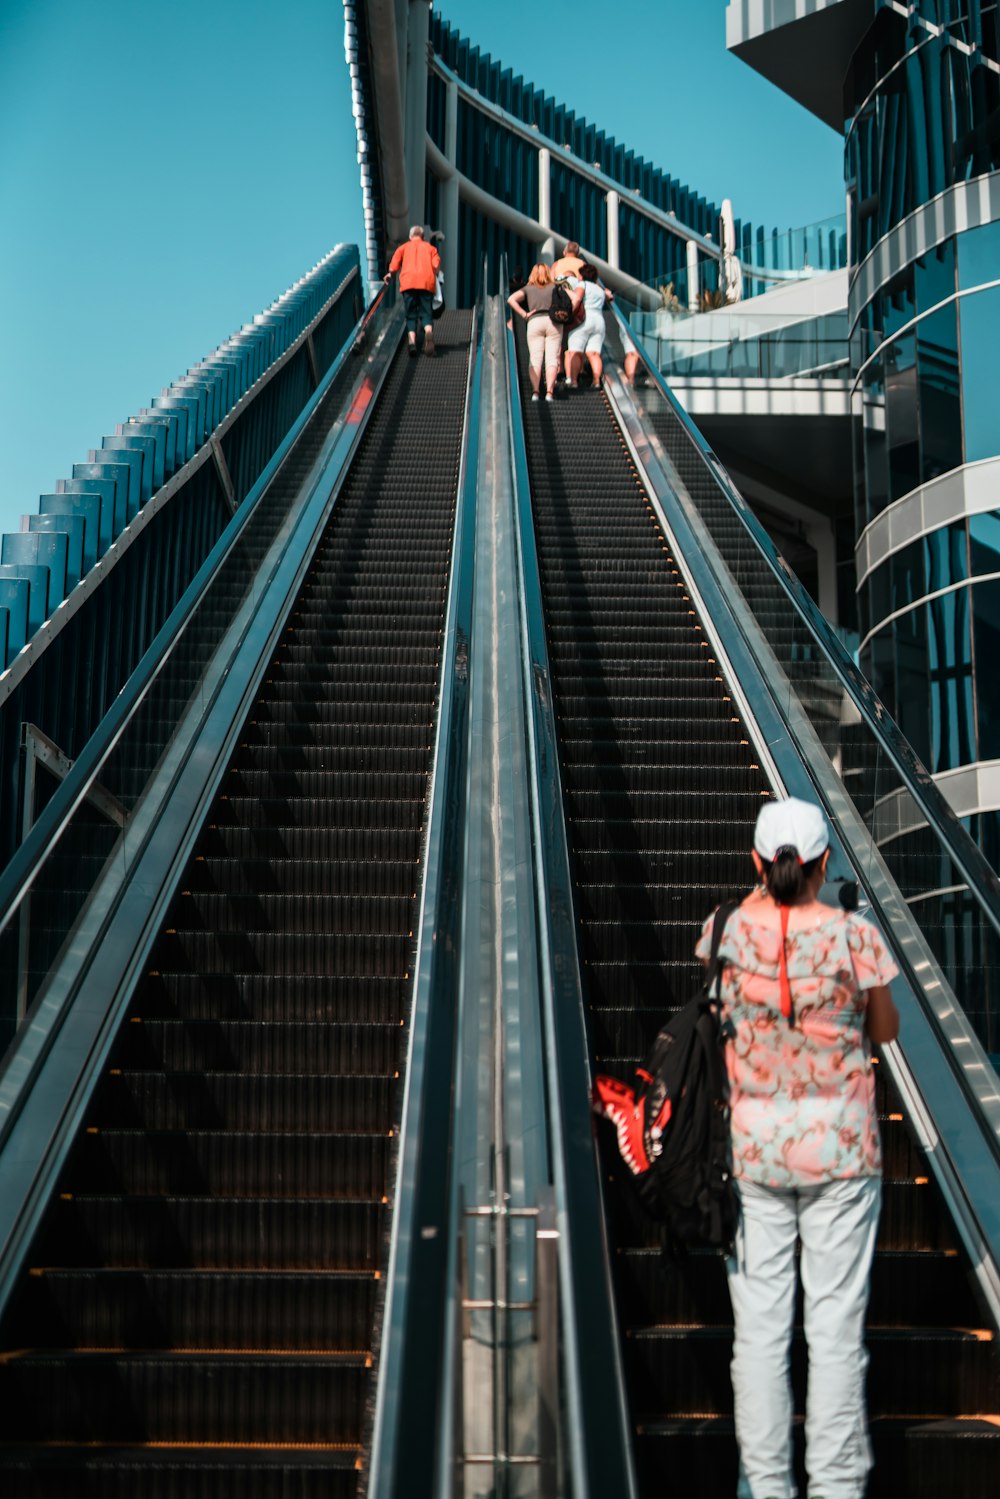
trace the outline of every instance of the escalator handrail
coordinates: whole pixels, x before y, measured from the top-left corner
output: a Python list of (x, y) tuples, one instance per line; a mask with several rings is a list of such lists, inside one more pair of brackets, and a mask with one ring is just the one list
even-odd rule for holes
[(1000, 935), (1000, 878), (962, 824), (865, 677), (850, 656), (843, 643), (797, 577), (790, 573), (773, 542), (736, 487), (699, 429), (671, 391), (669, 385), (618, 307), (614, 307), (615, 316), (639, 351), (648, 373), (687, 433), (719, 489), (742, 524), (767, 567), (819, 647), (844, 690), (880, 746), (894, 770), (995, 931)]
[(610, 1266), (610, 1256), (590, 1105), (591, 1072), (555, 724), (555, 713), (544, 620), (514, 335), (508, 328), (506, 343), (510, 432), (521, 581), (519, 603), (527, 703), (529, 782), (536, 843), (535, 872), (544, 1032), (547, 1049), (547, 1083), (558, 1232), (562, 1359), (561, 1370), (565, 1390), (566, 1440), (575, 1499), (612, 1492), (633, 1498), (638, 1492)]
[(74, 812), (86, 798), (129, 721), (176, 650), (218, 568), (233, 549), (278, 470), (338, 374), (365, 337), (369, 325), (391, 289), (383, 288), (360, 318), (318, 386), (172, 610), (167, 619), (75, 761), (73, 767), (0, 875), (0, 932), (7, 925)]
[(398, 1499), (429, 1494), (446, 1426), (441, 1393), (444, 1347), (451, 1148), (467, 789), (470, 636), (472, 625), (479, 406), (483, 361), (484, 295), (482, 289), (473, 315), (449, 591), (440, 677), (439, 707), (427, 827), (396, 1177), (367, 1486), (368, 1499)]

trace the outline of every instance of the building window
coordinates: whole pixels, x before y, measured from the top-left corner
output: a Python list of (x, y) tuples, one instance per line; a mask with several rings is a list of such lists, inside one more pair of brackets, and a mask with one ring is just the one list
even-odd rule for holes
[(916, 344), (915, 334), (911, 332), (900, 337), (886, 347), (884, 353), (886, 396), (886, 430), (890, 502), (897, 500), (915, 488), (919, 482)]
[(925, 593), (932, 593), (952, 586), (967, 579), (969, 574), (965, 522), (960, 521), (926, 534), (922, 539), (925, 562)]
[(888, 569), (890, 577), (890, 605), (892, 613), (906, 608), (926, 595), (924, 550), (922, 540), (918, 539), (895, 552), (883, 566)]
[(931, 744), (928, 687), (929, 675), (926, 608), (918, 606), (897, 619), (895, 633), (898, 680), (897, 689), (897, 719), (904, 734), (923, 763), (929, 765)]
[(926, 482), (962, 464), (962, 437), (956, 305), (953, 300), (922, 319), (917, 326), (917, 373), (920, 439), (920, 482)]
[(930, 688), (930, 762), (927, 768), (934, 774), (971, 763), (975, 757), (972, 679), (972, 657), (968, 588), (959, 588), (929, 602), (927, 606), (927, 633)]
[(972, 603), (975, 658), (977, 667), (976, 690), (976, 704), (978, 739), (978, 760), (1000, 759), (1000, 678), (995, 669), (1000, 656), (1000, 580), (995, 578), (974, 586)]
[(888, 502), (888, 483), (886, 441), (886, 410), (881, 357), (875, 357), (864, 373), (864, 442), (867, 508), (863, 524), (868, 524), (885, 509)]
[(960, 310), (963, 414), (966, 463), (997, 455), (1000, 450), (1000, 432), (998, 428), (996, 390), (998, 343), (1000, 339), (1000, 286), (961, 298)]
[(914, 281), (916, 313), (921, 314), (936, 306), (954, 294), (956, 289), (955, 239), (949, 239), (914, 262)]
[(970, 554), (970, 565), (973, 577), (1000, 572), (1000, 509), (994, 511), (973, 515), (969, 518)]
[(1000, 221), (996, 221), (965, 232), (959, 239), (958, 267), (959, 285), (961, 289), (969, 289), (1000, 279)]

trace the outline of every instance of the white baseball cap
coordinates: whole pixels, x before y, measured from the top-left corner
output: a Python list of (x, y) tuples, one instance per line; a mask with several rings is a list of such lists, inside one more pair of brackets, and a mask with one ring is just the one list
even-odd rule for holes
[(829, 827), (821, 809), (816, 805), (793, 797), (782, 800), (770, 800), (763, 805), (757, 820), (754, 836), (754, 848), (764, 861), (771, 863), (781, 848), (793, 848), (801, 863), (805, 864), (819, 857), (829, 846)]

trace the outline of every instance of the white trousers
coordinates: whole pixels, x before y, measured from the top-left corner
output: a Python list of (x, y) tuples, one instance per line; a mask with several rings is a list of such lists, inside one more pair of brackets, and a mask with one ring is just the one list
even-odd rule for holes
[(814, 1187), (784, 1190), (738, 1182), (742, 1213), (733, 1256), (727, 1264), (735, 1327), (732, 1373), (740, 1464), (738, 1499), (797, 1499), (792, 1468), (790, 1354), (796, 1287), (796, 1239), (801, 1242), (800, 1265), (804, 1296), (804, 1325), (809, 1361), (805, 1433), (809, 1499), (862, 1499), (871, 1462), (865, 1406), (865, 1379), (868, 1361), (864, 1340), (864, 1325), (882, 1187), (877, 1177), (841, 1179)]

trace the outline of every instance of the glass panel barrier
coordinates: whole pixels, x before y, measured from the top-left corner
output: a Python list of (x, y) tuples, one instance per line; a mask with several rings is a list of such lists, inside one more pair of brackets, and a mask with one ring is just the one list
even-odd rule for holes
[[(375, 363), (382, 360), (402, 319), (393, 296), (383, 293), (372, 306), (201, 569), (97, 731), (0, 878), (0, 1046), (7, 1049), (0, 1067), (1, 1090), (23, 1037), (33, 1028), (33, 1045), (41, 1049), (56, 1027), (73, 981), (52, 985), (59, 968), (78, 969), (101, 933), (155, 823), (167, 805), (171, 787), (197, 735), (199, 723), (225, 681), (233, 653), (254, 628), (255, 611), (287, 549), (305, 500), (337, 456), (341, 461), (375, 390)], [(0, 1129), (10, 1124), (10, 1091), (0, 1094)], [(295, 445), (295, 462), (281, 467)], [(23, 1082), (24, 1057), (16, 1073)], [(38, 1014), (47, 995), (46, 1015)]]
[(704, 309), (705, 316), (687, 306), (681, 277), (660, 287), (662, 308), (651, 311), (637, 308), (620, 295), (615, 302), (664, 375), (682, 377), (700, 376), (777, 379), (809, 375), (847, 380), (849, 373), (849, 331), (846, 311), (807, 317), (755, 312), (753, 301)]

